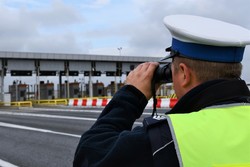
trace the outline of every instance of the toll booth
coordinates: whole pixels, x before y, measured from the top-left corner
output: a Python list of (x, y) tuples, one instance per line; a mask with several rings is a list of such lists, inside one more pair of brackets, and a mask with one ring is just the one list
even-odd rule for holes
[(54, 93), (54, 83), (49, 83), (47, 80), (47, 83), (44, 83), (42, 80), (40, 83), (40, 99), (53, 99), (55, 98)]
[(117, 88), (118, 91), (122, 86), (125, 86), (123, 85), (125, 84), (120, 81), (118, 84), (117, 82), (115, 86), (115, 82), (114, 81), (110, 81), (112, 82), (107, 86), (106, 91), (106, 95), (109, 96), (113, 96), (116, 92), (116, 86)]
[(27, 84), (23, 84), (22, 85), (21, 80), (18, 84), (15, 80), (12, 85), (9, 85), (9, 91), (11, 95), (11, 101), (25, 101), (27, 98), (27, 89), (28, 85)]
[[(104, 90), (105, 90), (104, 84), (101, 82), (96, 81), (96, 83), (93, 83), (93, 95), (94, 97), (98, 97), (105, 96), (106, 95)], [(88, 97), (89, 95), (89, 84), (86, 84), (86, 93)]]
[(98, 82), (97, 80), (97, 82), (93, 84), (93, 96), (99, 97), (100, 96), (104, 96), (104, 84), (102, 82)]
[(120, 81), (117, 85), (118, 86), (118, 90), (125, 85), (125, 84)]
[(68, 98), (68, 86), (69, 84), (69, 98), (76, 98), (80, 97), (80, 91), (79, 82), (75, 82), (77, 81), (67, 84), (67, 81), (65, 81), (65, 83), (61, 85), (61, 89), (59, 89), (59, 85), (60, 86), (58, 83), (58, 90), (60, 90), (60, 96), (57, 96), (63, 98)]
[(76, 82), (76, 81), (72, 83), (69, 83), (69, 88), (70, 98), (76, 98), (80, 97), (80, 91), (79, 82)]

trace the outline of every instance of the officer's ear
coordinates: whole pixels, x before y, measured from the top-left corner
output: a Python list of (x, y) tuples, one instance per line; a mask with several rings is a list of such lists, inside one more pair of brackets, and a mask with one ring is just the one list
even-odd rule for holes
[(192, 79), (193, 75), (192, 77), (192, 72), (190, 68), (185, 64), (184, 63), (180, 63), (179, 65), (179, 69), (180, 75), (181, 75), (179, 79), (181, 80), (180, 83), (181, 81), (181, 86), (184, 88), (188, 88), (192, 83)]

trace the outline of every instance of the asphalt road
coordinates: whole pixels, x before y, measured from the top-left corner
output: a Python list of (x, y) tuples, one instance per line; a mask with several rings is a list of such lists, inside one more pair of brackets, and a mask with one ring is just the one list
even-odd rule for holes
[[(75, 150), (82, 133), (89, 129), (93, 124), (100, 113), (102, 109), (98, 108), (85, 109), (83, 108), (66, 108), (53, 108), (22, 108), (18, 109), (8, 108), (0, 108), (0, 167), (71, 167)], [(147, 110), (140, 119), (135, 122), (135, 125), (141, 125), (142, 118), (150, 115), (151, 110)]]

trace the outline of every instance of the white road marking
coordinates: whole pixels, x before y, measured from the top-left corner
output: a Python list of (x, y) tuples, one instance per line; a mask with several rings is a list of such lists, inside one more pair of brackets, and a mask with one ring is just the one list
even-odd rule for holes
[(0, 159), (0, 167), (19, 167), (8, 162), (4, 161)]
[(37, 128), (34, 128), (26, 126), (19, 125), (13, 124), (8, 123), (0, 122), (0, 126), (3, 127), (11, 128), (20, 129), (32, 131), (42, 132), (45, 133), (49, 133), (61, 135), (73, 137), (80, 138), (81, 136), (82, 135), (77, 135), (68, 133), (58, 132), (50, 130)]
[[(75, 112), (83, 112), (96, 113), (100, 113), (103, 111), (101, 110), (95, 110), (85, 109), (81, 110), (75, 109), (69, 109), (71, 108), (67, 109), (63, 108), (62, 109), (58, 108), (31, 108), (21, 107), (20, 110), (32, 110), (30, 111), (35, 110), (40, 110), (55, 111), (60, 111)], [(145, 112), (143, 112), (142, 115), (151, 115), (151, 113)]]
[[(63, 116), (53, 115), (41, 114), (23, 113), (8, 112), (0, 111), (0, 114), (3, 115), (9, 115), (26, 116), (37, 117), (54, 118), (65, 119), (82, 120), (95, 121), (98, 119), (94, 118), (87, 118), (81, 117)], [(5, 127), (20, 129), (34, 131), (42, 132), (45, 133), (49, 133), (62, 135), (74, 137), (80, 138), (81, 136), (82, 135), (77, 135), (73, 134), (58, 132), (54, 131), (45, 129), (35, 128), (30, 127), (26, 126), (12, 124), (1, 122), (0, 121), (0, 126)], [(141, 125), (143, 124), (140, 122), (134, 122), (134, 124)]]
[(66, 119), (81, 120), (96, 121), (96, 118), (89, 118), (81, 117), (65, 116), (56, 115), (40, 114), (24, 113), (8, 112), (0, 111), (0, 114), (5, 115), (10, 115), (25, 116), (39, 117), (52, 118)]
[[(25, 116), (37, 117), (52, 118), (64, 119), (79, 120), (91, 121), (95, 121), (98, 119), (94, 118), (78, 117), (70, 116), (64, 116), (56, 115), (40, 114), (26, 113), (22, 113), (10, 112), (0, 111), (0, 115), (10, 115)], [(133, 124), (138, 125), (142, 125), (142, 123), (140, 122), (136, 122)]]

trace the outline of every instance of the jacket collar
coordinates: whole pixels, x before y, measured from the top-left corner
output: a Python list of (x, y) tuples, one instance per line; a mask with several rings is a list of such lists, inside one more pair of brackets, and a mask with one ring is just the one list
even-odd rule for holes
[(177, 103), (168, 113), (188, 113), (194, 111), (198, 111), (202, 109), (203, 108), (208, 107), (214, 105), (226, 104), (230, 103), (243, 102), (250, 102), (250, 93), (245, 81), (241, 80), (233, 79), (235, 80), (214, 80), (206, 82), (196, 87), (191, 90), (180, 99)]

